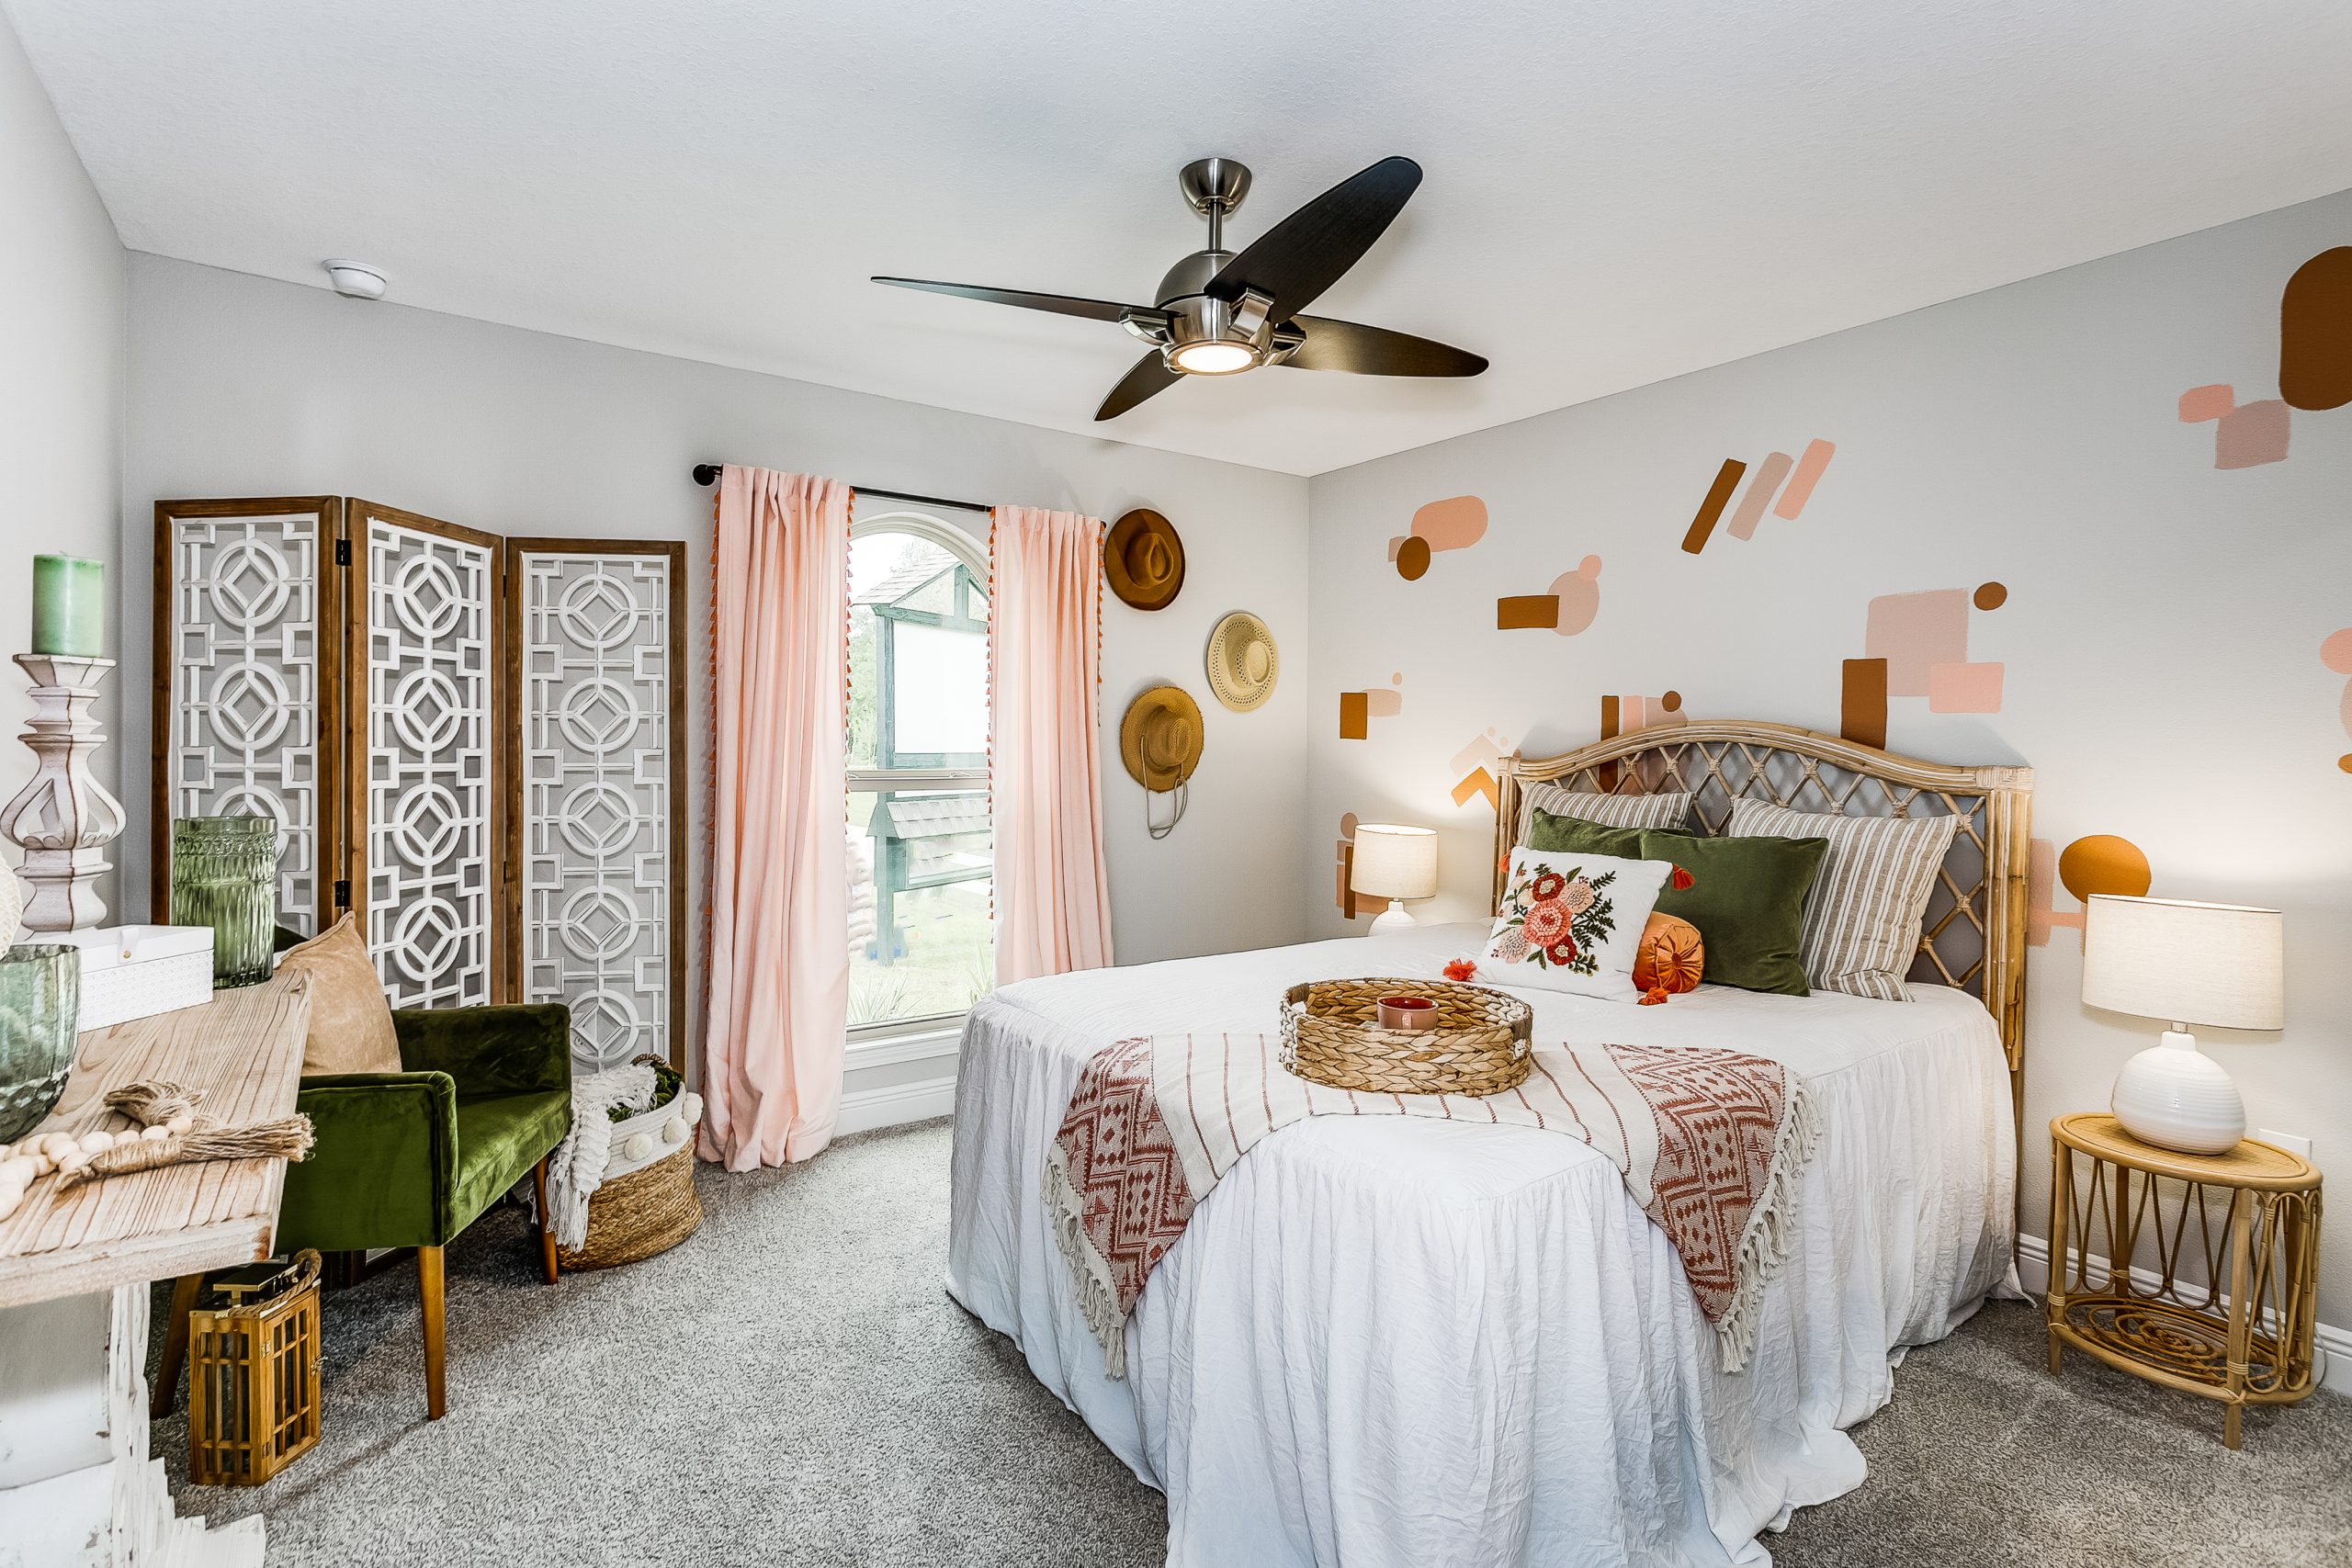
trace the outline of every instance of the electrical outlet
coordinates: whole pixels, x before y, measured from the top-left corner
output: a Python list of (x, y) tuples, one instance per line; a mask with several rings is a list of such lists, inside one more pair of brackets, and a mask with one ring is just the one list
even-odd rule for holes
[(2312, 1158), (2312, 1145), (2310, 1137), (2264, 1129), (2260, 1129), (2254, 1135), (2259, 1141), (2270, 1144), (2299, 1156), (2307, 1161)]

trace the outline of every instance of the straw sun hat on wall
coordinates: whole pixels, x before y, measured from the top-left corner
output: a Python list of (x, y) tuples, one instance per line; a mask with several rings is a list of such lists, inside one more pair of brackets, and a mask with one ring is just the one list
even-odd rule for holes
[[(1159, 685), (1142, 693), (1129, 705), (1120, 724), (1120, 754), (1125, 769), (1146, 791), (1147, 827), (1153, 840), (1166, 837), (1183, 815), (1189, 780), (1199, 762), (1204, 742), (1203, 720), (1198, 705), (1189, 694), (1174, 685)], [(1160, 792), (1173, 795), (1173, 814), (1164, 825), (1152, 819), (1150, 795)]]
[(1247, 611), (1233, 611), (1221, 619), (1210, 634), (1204, 660), (1207, 677), (1218, 703), (1235, 712), (1254, 712), (1269, 699), (1278, 680), (1278, 656), (1272, 635), (1263, 619)]

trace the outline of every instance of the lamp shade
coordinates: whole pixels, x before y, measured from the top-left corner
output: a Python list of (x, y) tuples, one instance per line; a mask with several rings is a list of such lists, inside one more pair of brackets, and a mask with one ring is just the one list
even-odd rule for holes
[(1368, 824), (1359, 826), (1354, 833), (1350, 886), (1354, 892), (1390, 898), (1427, 898), (1436, 895), (1437, 836), (1433, 829), (1396, 825)]
[(2283, 917), (2277, 909), (2096, 894), (2086, 901), (2082, 999), (2088, 1005), (2183, 1024), (2253, 1030), (2283, 1028)]

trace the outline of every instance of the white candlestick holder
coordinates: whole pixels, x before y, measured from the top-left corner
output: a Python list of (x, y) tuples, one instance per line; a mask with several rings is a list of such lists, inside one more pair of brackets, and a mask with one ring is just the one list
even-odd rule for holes
[(101, 852), (119, 835), (125, 823), (121, 804), (95, 778), (89, 761), (106, 739), (92, 713), (100, 683), (116, 664), (110, 660), (54, 654), (17, 654), (13, 659), (31, 677), (35, 713), (22, 739), (39, 759), (37, 775), (0, 812), (0, 832), (23, 850), (19, 874), (33, 891), (23, 910), (22, 923), (28, 931), (51, 932), (99, 926), (107, 914), (96, 885), (111, 865)]

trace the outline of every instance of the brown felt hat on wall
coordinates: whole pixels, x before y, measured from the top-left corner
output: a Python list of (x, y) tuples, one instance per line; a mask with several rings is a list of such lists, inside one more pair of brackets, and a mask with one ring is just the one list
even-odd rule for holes
[(1119, 517), (1107, 531), (1103, 547), (1104, 569), (1111, 590), (1123, 603), (1143, 611), (1159, 610), (1172, 602), (1182, 586), (1185, 571), (1184, 546), (1175, 528), (1162, 514), (1148, 509), (1135, 509)]
[(1189, 779), (1201, 758), (1204, 737), (1202, 716), (1196, 702), (1178, 686), (1161, 685), (1144, 692), (1130, 704), (1120, 727), (1120, 753), (1126, 771), (1148, 792), (1173, 791)]

